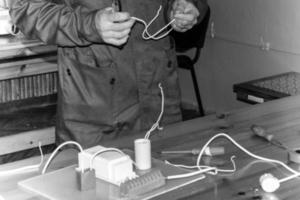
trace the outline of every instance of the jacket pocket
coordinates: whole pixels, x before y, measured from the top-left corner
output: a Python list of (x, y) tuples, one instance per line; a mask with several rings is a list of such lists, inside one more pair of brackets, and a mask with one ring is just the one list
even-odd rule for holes
[(113, 88), (112, 84), (114, 81), (114, 63), (110, 60), (105, 60), (100, 63), (100, 67), (92, 67), (77, 60), (71, 59), (66, 61), (66, 67), (71, 75), (63, 75), (64, 83), (62, 88), (65, 101), (65, 107), (68, 114), (68, 118), (75, 120), (86, 121), (90, 123), (96, 123), (111, 124), (113, 120), (112, 112), (112, 102)]

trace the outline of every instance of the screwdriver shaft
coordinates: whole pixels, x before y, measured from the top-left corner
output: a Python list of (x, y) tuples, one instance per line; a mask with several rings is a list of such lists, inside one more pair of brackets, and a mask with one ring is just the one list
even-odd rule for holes
[[(221, 155), (225, 153), (224, 147), (207, 147), (204, 151), (204, 153), (202, 154), (209, 156), (217, 155)], [(200, 153), (201, 149), (195, 148), (194, 149), (188, 150), (181, 150), (167, 151), (163, 151), (160, 153), (165, 154), (191, 154), (196, 155)]]

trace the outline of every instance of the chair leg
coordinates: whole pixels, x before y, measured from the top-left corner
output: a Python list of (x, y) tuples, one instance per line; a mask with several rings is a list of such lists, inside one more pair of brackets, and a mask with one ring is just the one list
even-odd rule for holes
[(202, 104), (200, 93), (199, 89), (196, 75), (195, 70), (193, 65), (190, 69), (191, 70), (191, 74), (194, 87), (196, 97), (198, 105), (199, 113), (200, 116), (204, 116), (205, 115), (204, 110)]

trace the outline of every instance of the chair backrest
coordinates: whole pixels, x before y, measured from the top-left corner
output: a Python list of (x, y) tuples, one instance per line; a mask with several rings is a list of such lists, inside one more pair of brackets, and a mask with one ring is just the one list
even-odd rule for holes
[(204, 45), (205, 39), (210, 17), (210, 8), (208, 7), (207, 11), (202, 21), (196, 25), (191, 29), (183, 33), (174, 31), (171, 34), (173, 37), (175, 41), (176, 49), (177, 52), (183, 52), (188, 50), (192, 48), (197, 48), (198, 52)]

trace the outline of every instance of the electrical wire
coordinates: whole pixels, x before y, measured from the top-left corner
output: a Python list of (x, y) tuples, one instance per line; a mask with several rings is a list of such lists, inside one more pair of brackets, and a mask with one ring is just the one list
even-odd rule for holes
[(252, 153), (239, 144), (232, 138), (228, 135), (224, 133), (220, 133), (210, 138), (210, 139), (203, 147), (200, 152), (197, 159), (197, 165), (200, 166), (200, 161), (206, 147), (214, 140), (219, 137), (225, 137), (241, 150), (250, 156), (256, 159), (278, 164), (282, 166), (286, 169), (292, 173), (292, 175), (285, 178), (279, 180), (279, 182), (283, 182), (299, 176), (300, 176), (300, 172), (297, 171), (293, 169), (281, 161), (273, 159), (271, 159), (256, 155)]
[(200, 174), (204, 174), (203, 173), (216, 170), (216, 168), (214, 167), (207, 167), (207, 168), (199, 170), (192, 172), (182, 174), (174, 175), (167, 176), (166, 179), (176, 179), (185, 178), (193, 176)]
[(161, 111), (157, 120), (148, 131), (147, 131), (145, 135), (145, 139), (149, 139), (151, 132), (152, 132), (156, 129), (161, 130), (163, 129), (159, 124), (163, 115), (164, 111), (164, 104), (165, 100), (163, 88), (162, 87), (160, 82), (158, 86), (160, 88), (161, 94)]
[(78, 143), (74, 141), (67, 141), (63, 143), (58, 146), (52, 153), (44, 166), (42, 172), (40, 173), (44, 174), (46, 171), (50, 163), (54, 157), (61, 148), (66, 145), (72, 144), (76, 146), (77, 146), (81, 153), (82, 151), (83, 153), (83, 149), (82, 146)]
[[(196, 165), (192, 166), (179, 164), (175, 164), (170, 162), (166, 160), (165, 161), (164, 160), (165, 164), (168, 164), (173, 166), (182, 168), (191, 169), (197, 168), (200, 167)], [(201, 168), (206, 168), (211, 166), (204, 165), (201, 165)]]
[(176, 20), (174, 19), (172, 20), (167, 24), (155, 33), (151, 35), (148, 30), (148, 29), (152, 23), (156, 20), (159, 15), (162, 8), (162, 6), (160, 6), (156, 14), (151, 21), (147, 24), (144, 20), (133, 16), (131, 18), (141, 23), (145, 26), (145, 28), (142, 34), (143, 39), (147, 40), (151, 39), (156, 40), (158, 40), (168, 35), (173, 29), (173, 28), (170, 29), (166, 32), (160, 36), (156, 36), (159, 34), (168, 27)]
[(91, 170), (93, 166), (92, 165), (95, 157), (99, 154), (110, 151), (115, 151), (123, 155), (124, 155), (126, 154), (122, 151), (116, 148), (104, 148), (106, 149), (102, 149), (94, 153), (90, 159), (89, 169), (90, 168)]
[(207, 166), (200, 165), (200, 162), (202, 157), (205, 150), (211, 142), (217, 138), (222, 137), (224, 137), (230, 141), (241, 150), (250, 156), (256, 159), (261, 160), (267, 162), (279, 164), (292, 173), (290, 176), (283, 178), (278, 181), (281, 183), (290, 180), (296, 177), (300, 176), (300, 172), (297, 171), (291, 168), (287, 165), (279, 160), (271, 159), (256, 155), (252, 153), (246, 149), (238, 143), (232, 138), (228, 135), (224, 133), (219, 133), (214, 136), (208, 140), (208, 141), (202, 148), (197, 158), (196, 166), (189, 166), (179, 165), (177, 166), (188, 168), (186, 167), (193, 168), (198, 167), (199, 170), (194, 172), (188, 173), (186, 173), (186, 176), (182, 175), (177, 177), (183, 177), (192, 176), (201, 173), (212, 171), (214, 170), (213, 174), (215, 175), (219, 172), (235, 172), (236, 170), (236, 166), (234, 160), (235, 156), (230, 157), (233, 164), (233, 169), (231, 170), (214, 168), (210, 168)]
[(41, 159), (39, 164), (26, 166), (14, 169), (2, 171), (0, 171), (0, 176), (7, 176), (16, 174), (24, 172), (28, 172), (37, 171), (40, 167), (42, 164), (44, 160), (44, 158), (43, 151), (41, 145), (42, 147), (42, 143), (40, 141), (39, 143), (39, 149), (41, 157)]
[(231, 161), (233, 165), (233, 169), (222, 169), (215, 167), (213, 167), (205, 165), (197, 165), (193, 166), (183, 165), (173, 164), (168, 161), (165, 161), (166, 164), (169, 164), (178, 167), (185, 168), (189, 169), (198, 168), (198, 170), (193, 172), (189, 172), (184, 174), (178, 175), (180, 176), (172, 175), (175, 176), (171, 179), (180, 178), (184, 178), (192, 176), (203, 173), (208, 173), (212, 175), (216, 175), (220, 172), (227, 173), (232, 173), (236, 171), (236, 165), (234, 161), (235, 156), (232, 156), (231, 159)]

